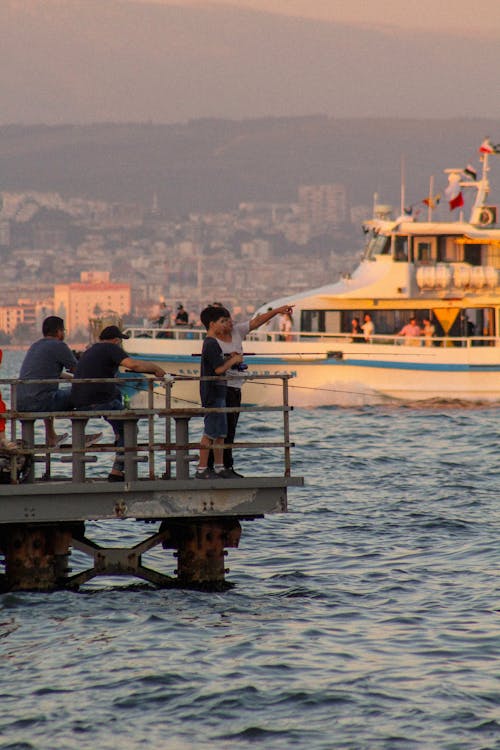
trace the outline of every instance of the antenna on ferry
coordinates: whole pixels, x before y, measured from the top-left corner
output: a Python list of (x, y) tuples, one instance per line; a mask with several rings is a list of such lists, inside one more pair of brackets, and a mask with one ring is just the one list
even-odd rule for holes
[(477, 190), (476, 198), (471, 213), (471, 223), (479, 223), (480, 221), (479, 217), (488, 197), (490, 185), (489, 187), (488, 172), (490, 171), (489, 162), (489, 152), (481, 152), (480, 156), (480, 160), (482, 163), (482, 175), (480, 180), (471, 183), (476, 186)]
[(400, 201), (401, 199), (400, 215), (403, 216), (405, 212), (405, 164), (404, 155), (401, 155), (401, 164), (400, 168), (401, 176), (401, 194)]
[(429, 182), (429, 192), (427, 204), (428, 208), (428, 221), (431, 222), (432, 220), (432, 213), (434, 205), (434, 176), (431, 176)]
[[(475, 188), (477, 192), (471, 211), (470, 223), (475, 224), (481, 223), (480, 218), (482, 210), (484, 209), (490, 188), (488, 174), (490, 170), (489, 163), (489, 157), (491, 153), (496, 153), (493, 146), (491, 146), (487, 138), (483, 143), (480, 149), (480, 159), (482, 166), (482, 174), (480, 179), (465, 180), (461, 179), (458, 184), (463, 188)], [(454, 173), (464, 175), (464, 169), (445, 169), (444, 172), (448, 174)], [(460, 221), (464, 219), (461, 211)], [(492, 149), (486, 152), (486, 148)]]

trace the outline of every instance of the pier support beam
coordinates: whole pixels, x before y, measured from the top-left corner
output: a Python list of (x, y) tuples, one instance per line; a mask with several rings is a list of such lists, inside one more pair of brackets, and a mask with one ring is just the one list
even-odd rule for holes
[(178, 563), (177, 572), (177, 581), (180, 586), (213, 590), (220, 590), (230, 586), (225, 581), (225, 573), (229, 571), (225, 567), (225, 547), (238, 547), (241, 534), (241, 527), (239, 521), (235, 518), (219, 518), (196, 521), (191, 519), (184, 521), (164, 521), (159, 530), (163, 532), (168, 531), (168, 537), (163, 543), (163, 548), (172, 548), (177, 550), (176, 554)]
[(68, 571), (69, 550), (74, 529), (63, 525), (51, 526), (29, 525), (4, 525), (0, 527), (0, 548), (5, 560), (5, 573), (0, 580), (0, 589), (7, 590), (51, 591), (63, 587)]

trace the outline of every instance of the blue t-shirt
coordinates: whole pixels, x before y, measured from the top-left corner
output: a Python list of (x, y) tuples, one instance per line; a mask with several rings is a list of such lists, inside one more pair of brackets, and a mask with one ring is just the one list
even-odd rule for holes
[(44, 337), (33, 343), (28, 350), (22, 364), (19, 377), (23, 379), (53, 379), (55, 383), (41, 384), (22, 384), (17, 387), (17, 408), (22, 411), (42, 411), (47, 398), (57, 391), (59, 385), (58, 381), (63, 369), (70, 370), (76, 366), (77, 362), (71, 350), (64, 341), (51, 337)]
[[(224, 358), (221, 347), (215, 338), (211, 337), (206, 337), (203, 344), (201, 358), (200, 375), (202, 377), (217, 376), (215, 369), (221, 366), (224, 362)], [(207, 407), (214, 407), (217, 399), (226, 399), (226, 381), (221, 379), (221, 381), (200, 381), (200, 394), (202, 406)]]

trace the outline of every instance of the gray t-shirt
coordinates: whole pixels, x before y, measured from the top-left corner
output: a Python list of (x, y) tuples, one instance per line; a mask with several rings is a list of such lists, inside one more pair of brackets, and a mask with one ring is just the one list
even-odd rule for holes
[(27, 352), (21, 367), (19, 379), (38, 379), (47, 378), (54, 379), (54, 384), (47, 384), (19, 385), (17, 391), (17, 406), (19, 410), (43, 411), (44, 400), (58, 389), (58, 381), (63, 369), (73, 369), (76, 365), (76, 359), (66, 342), (50, 337), (44, 337), (33, 343)]
[[(221, 348), (224, 355), (230, 354), (234, 352), (243, 353), (243, 341), (249, 332), (249, 321), (242, 323), (237, 323), (233, 325), (231, 342), (228, 342), (216, 339)], [(241, 389), (245, 379), (236, 375), (237, 370), (230, 370), (228, 373), (227, 384), (229, 387)]]

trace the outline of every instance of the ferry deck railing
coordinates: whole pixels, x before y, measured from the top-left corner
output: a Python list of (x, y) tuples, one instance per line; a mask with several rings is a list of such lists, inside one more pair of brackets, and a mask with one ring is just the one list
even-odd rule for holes
[[(286, 340), (287, 343), (316, 342), (367, 343), (389, 345), (404, 345), (404, 337), (393, 334), (385, 333), (372, 335), (368, 342), (354, 339), (350, 332), (292, 331), (285, 334), (273, 331), (253, 331), (247, 337), (247, 341), (261, 341), (281, 343)], [(151, 327), (141, 327), (131, 326), (126, 329), (127, 333), (134, 339), (151, 339), (190, 340), (202, 342), (206, 335), (205, 329), (189, 328), (173, 328), (163, 329)], [(500, 336), (483, 335), (465, 336), (433, 336), (430, 340), (421, 335), (415, 339), (420, 346), (427, 346), (431, 340), (433, 346), (440, 346), (447, 347), (451, 346), (462, 347), (491, 346), (500, 346)]]

